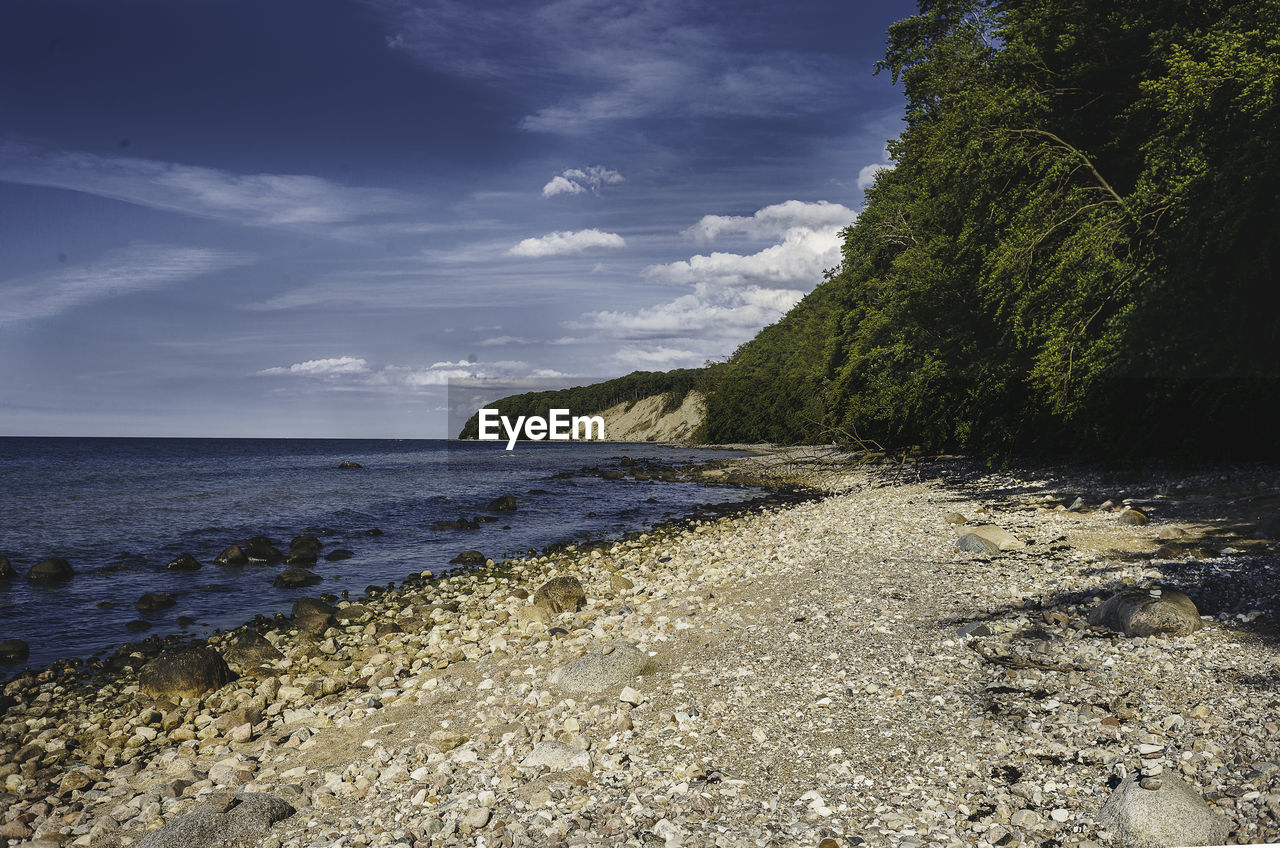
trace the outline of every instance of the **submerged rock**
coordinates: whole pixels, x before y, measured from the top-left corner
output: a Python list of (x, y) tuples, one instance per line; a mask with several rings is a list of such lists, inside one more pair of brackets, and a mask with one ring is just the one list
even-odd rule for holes
[(0, 664), (16, 664), (25, 662), (29, 656), (29, 644), (22, 639), (6, 639), (0, 641)]
[(586, 601), (585, 593), (582, 583), (574, 576), (559, 576), (549, 580), (537, 589), (534, 596), (534, 604), (542, 607), (553, 613), (578, 610), (584, 606)]
[(248, 540), (244, 548), (244, 552), (249, 562), (265, 563), (270, 564), (283, 561), (285, 555), (270, 543), (260, 539)]
[(507, 493), (495, 499), (489, 503), (488, 508), (490, 511), (501, 512), (513, 512), (517, 510), (517, 502), (514, 495)]
[(1160, 635), (1183, 636), (1199, 630), (1203, 625), (1195, 605), (1188, 596), (1177, 590), (1155, 588), (1126, 590), (1115, 594), (1089, 614), (1089, 623), (1132, 636), (1145, 636)]
[(348, 549), (339, 548), (331, 551), (324, 556), (325, 560), (330, 562), (348, 559), (354, 556), (354, 552)]
[(322, 580), (321, 576), (305, 568), (291, 567), (285, 569), (277, 575), (273, 582), (274, 587), (289, 589), (305, 587), (318, 583)]
[(166, 569), (172, 571), (189, 572), (197, 570), (202, 567), (201, 563), (190, 553), (183, 553), (166, 565)]
[(163, 592), (153, 593), (149, 592), (143, 594), (134, 605), (139, 612), (149, 612), (161, 610), (175, 605), (178, 597), (172, 593)]
[(217, 563), (225, 565), (243, 565), (249, 562), (248, 557), (242, 548), (238, 545), (231, 545), (223, 550), (215, 559)]
[(293, 549), (286, 558), (285, 563), (291, 566), (311, 566), (316, 564), (318, 558), (315, 551), (308, 549)]
[(295, 810), (291, 805), (272, 795), (253, 793), (242, 793), (230, 800), (205, 805), (144, 836), (137, 844), (139, 848), (252, 848), (260, 843), (273, 824), (293, 815)]
[(53, 584), (62, 582), (74, 576), (74, 571), (66, 559), (54, 557), (40, 561), (27, 573), (27, 581), (45, 584)]
[(166, 652), (147, 663), (139, 673), (139, 684), (143, 692), (150, 697), (198, 697), (205, 693), (219, 688), (232, 680), (234, 676), (220, 654), (206, 646), (195, 646)]
[(1218, 845), (1224, 843), (1230, 829), (1227, 821), (1212, 810), (1196, 788), (1175, 774), (1163, 775), (1160, 788), (1152, 790), (1141, 788), (1136, 774), (1130, 775), (1116, 787), (1098, 814), (1098, 822), (1117, 836), (1117, 843), (1132, 848), (1171, 848), (1175, 846), (1195, 846)]
[(340, 469), (359, 469), (363, 467), (360, 463), (353, 461), (341, 461), (338, 467)]
[(16, 578), (16, 571), (14, 570), (10, 561), (7, 557), (0, 555), (0, 581), (7, 581)]

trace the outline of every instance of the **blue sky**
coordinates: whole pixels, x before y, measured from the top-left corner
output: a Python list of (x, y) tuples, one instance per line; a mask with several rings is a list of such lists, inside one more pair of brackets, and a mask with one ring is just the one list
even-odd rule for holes
[(725, 357), (816, 285), (838, 258), (838, 229), (850, 223), (902, 115), (901, 93), (872, 71), (889, 24), (914, 12), (912, 3), (790, 2), (454, 2), (450, 0), (115, 0), (8, 0), (0, 15), (0, 435), (277, 436), (439, 437), (445, 435), (445, 385), (451, 377), (511, 382), (562, 375), (600, 377), (694, 365)]

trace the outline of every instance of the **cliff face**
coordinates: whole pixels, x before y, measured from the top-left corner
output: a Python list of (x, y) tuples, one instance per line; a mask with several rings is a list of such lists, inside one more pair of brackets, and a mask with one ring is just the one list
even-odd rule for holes
[(649, 396), (633, 402), (623, 402), (593, 414), (605, 417), (605, 436), (608, 441), (640, 442), (645, 441), (688, 441), (702, 421), (705, 414), (704, 396), (698, 391), (689, 391), (680, 407), (663, 415), (665, 395)]

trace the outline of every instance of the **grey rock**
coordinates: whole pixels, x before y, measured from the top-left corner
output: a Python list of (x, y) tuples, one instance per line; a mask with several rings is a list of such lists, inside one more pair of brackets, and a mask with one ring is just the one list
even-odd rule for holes
[(1077, 497), (1067, 508), (1068, 510), (1073, 512), (1082, 510), (1086, 505), (1082, 497)]
[(994, 633), (987, 623), (981, 622), (969, 622), (959, 628), (957, 632), (962, 637), (972, 637), (976, 638), (981, 637), (990, 636)]
[(1188, 635), (1203, 627), (1196, 605), (1183, 592), (1162, 588), (1157, 596), (1147, 589), (1133, 589), (1116, 593), (1089, 614), (1089, 623), (1131, 636), (1171, 635), (1176, 636)]
[(247, 630), (234, 637), (227, 650), (227, 659), (231, 662), (246, 668), (257, 666), (265, 663), (269, 663), (282, 658), (281, 652), (269, 641), (263, 636), (255, 631)]
[(535, 746), (532, 752), (521, 761), (521, 766), (529, 768), (547, 768), (553, 771), (564, 771), (589, 761), (589, 755), (584, 757), (585, 752), (567, 743), (556, 741), (544, 741)]
[(963, 551), (981, 554), (993, 555), (1000, 553), (999, 545), (975, 533), (968, 533), (959, 537), (956, 542), (956, 547)]
[(143, 692), (150, 697), (197, 697), (209, 691), (217, 689), (231, 681), (234, 677), (226, 663), (216, 651), (208, 647), (198, 646), (189, 648), (167, 651), (146, 664), (139, 673), (139, 683)]
[(1212, 810), (1195, 787), (1176, 775), (1168, 774), (1163, 777), (1161, 789), (1149, 790), (1140, 787), (1137, 775), (1130, 775), (1114, 790), (1098, 814), (1099, 824), (1116, 834), (1117, 844), (1132, 848), (1171, 848), (1175, 846), (1194, 846), (1217, 845), (1225, 842), (1229, 829), (1228, 822)]
[(597, 693), (626, 685), (650, 665), (650, 659), (646, 653), (626, 645), (612, 645), (601, 651), (590, 653), (556, 670), (549, 678), (551, 683), (566, 691), (574, 692)]
[(138, 844), (138, 848), (254, 848), (268, 832), (273, 824), (294, 814), (295, 809), (283, 800), (271, 795), (256, 793), (243, 793), (236, 796), (230, 807), (217, 803), (204, 806), (146, 835)]
[(975, 535), (995, 545), (1002, 551), (1016, 550), (1025, 547), (1025, 543), (1017, 538), (1011, 533), (998, 526), (989, 524), (967, 528), (967, 534)]

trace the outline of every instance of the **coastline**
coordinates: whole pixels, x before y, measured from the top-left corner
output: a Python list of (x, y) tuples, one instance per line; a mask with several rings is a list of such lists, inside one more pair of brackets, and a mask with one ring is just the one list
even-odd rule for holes
[[(12, 844), (123, 845), (233, 791), (276, 795), (298, 811), (270, 829), (262, 845), (633, 844), (857, 844), (1111, 844), (1094, 819), (1119, 768), (1132, 770), (1138, 736), (1156, 731), (1167, 741), (1166, 767), (1196, 782), (1246, 841), (1273, 837), (1280, 817), (1280, 756), (1273, 733), (1254, 735), (1250, 727), (1280, 726), (1280, 705), (1265, 700), (1274, 649), (1267, 616), (1236, 608), (1267, 600), (1218, 591), (1222, 579), (1275, 558), (1274, 537), (1222, 540), (1232, 517), (1181, 515), (1170, 497), (1149, 497), (1167, 481), (1136, 483), (1131, 497), (1153, 501), (1149, 526), (1124, 525), (1094, 491), (1128, 494), (1102, 479), (1045, 481), (1028, 474), (987, 475), (955, 462), (921, 469), (854, 468), (833, 452), (805, 448), (734, 460), (735, 473), (811, 484), (826, 496), (707, 520), (691, 519), (602, 546), (588, 544), (411, 586), (342, 607), (341, 620), (309, 637), (285, 627), (274, 638), (285, 657), (196, 701), (157, 703), (126, 680), (91, 695), (62, 690), (54, 677), (15, 688), (3, 714), (4, 828)], [(1183, 588), (1218, 617), (1190, 637), (1112, 638), (1084, 623), (1093, 600), (1122, 585), (1158, 582)], [(567, 694), (550, 681), (557, 667), (630, 643), (651, 656), (652, 667), (626, 684)], [(955, 549), (948, 511), (1008, 528), (1025, 546), (985, 558)], [(547, 577), (573, 575), (586, 586), (586, 607), (538, 619), (528, 598)], [(1152, 560), (1161, 530), (1183, 529), (1178, 556)], [(1069, 512), (1063, 488), (1089, 495), (1087, 511)], [(530, 759), (552, 741), (564, 757), (540, 766)], [(1208, 539), (1214, 555), (1194, 559), (1194, 539)], [(233, 633), (208, 640), (224, 650)]]

